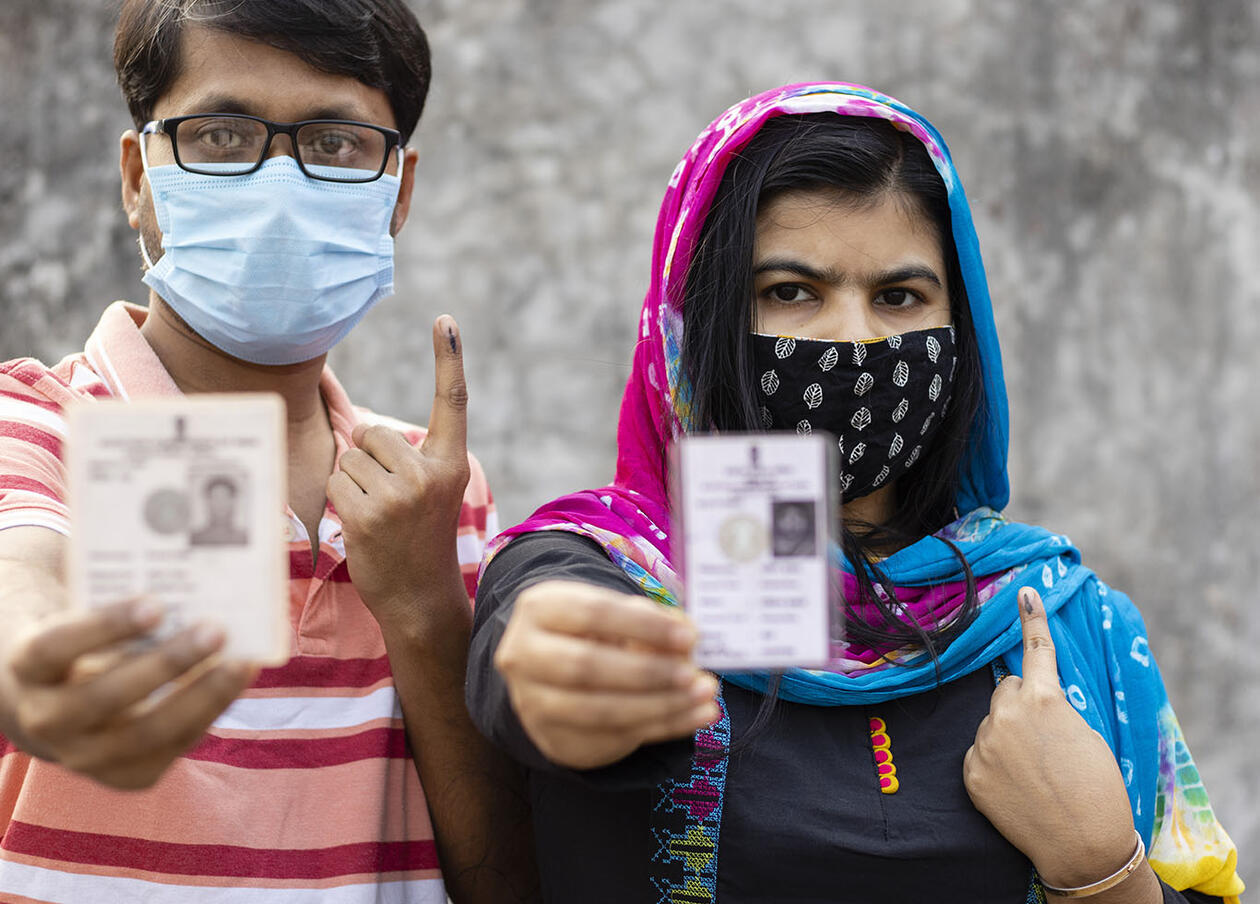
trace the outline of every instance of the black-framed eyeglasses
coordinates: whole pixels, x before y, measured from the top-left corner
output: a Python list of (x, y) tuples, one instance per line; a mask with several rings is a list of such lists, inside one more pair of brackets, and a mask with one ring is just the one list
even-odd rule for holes
[(316, 180), (346, 183), (362, 183), (378, 180), (387, 168), (391, 151), (401, 146), (401, 134), (395, 130), (366, 123), (344, 120), (310, 120), (283, 124), (244, 114), (212, 114), (173, 117), (149, 122), (142, 130), (142, 135), (163, 134), (169, 137), (176, 164), (186, 171), (202, 175), (229, 176), (245, 175), (257, 171), (266, 160), (272, 140), (278, 133), (289, 136), (296, 161), (304, 174)]

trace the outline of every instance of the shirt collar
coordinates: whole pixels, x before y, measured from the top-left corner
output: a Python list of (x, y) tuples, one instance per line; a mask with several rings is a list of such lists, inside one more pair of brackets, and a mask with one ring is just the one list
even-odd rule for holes
[(92, 368), (105, 383), (114, 397), (126, 400), (145, 397), (179, 395), (180, 390), (139, 330), (147, 315), (146, 308), (119, 301), (108, 306), (86, 343), (85, 354)]
[[(108, 306), (86, 343), (85, 354), (92, 368), (106, 384), (112, 396), (125, 400), (148, 397), (180, 395), (181, 391), (140, 331), (148, 313), (146, 308), (118, 300)], [(352, 445), (351, 434), (360, 417), (332, 370), (325, 366), (320, 378), (320, 391), (326, 407), (336, 443), (337, 457)]]

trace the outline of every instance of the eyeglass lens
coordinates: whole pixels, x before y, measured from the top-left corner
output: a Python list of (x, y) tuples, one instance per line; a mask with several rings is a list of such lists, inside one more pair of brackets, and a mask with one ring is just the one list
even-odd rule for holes
[[(268, 128), (264, 123), (251, 119), (220, 115), (207, 115), (182, 120), (175, 131), (180, 164), (192, 170), (201, 167), (215, 174), (244, 173), (254, 168), (261, 160), (267, 149)], [(385, 166), (389, 143), (385, 134), (369, 127), (337, 122), (312, 122), (301, 125), (294, 136), (295, 152), (305, 167), (332, 167), (340, 169), (366, 171), (375, 174)]]

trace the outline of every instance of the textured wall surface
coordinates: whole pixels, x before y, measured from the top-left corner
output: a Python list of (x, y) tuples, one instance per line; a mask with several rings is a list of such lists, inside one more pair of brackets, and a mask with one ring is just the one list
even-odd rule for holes
[[(868, 4), (829, 0), (714, 0), (416, 0), (435, 51), (435, 85), (416, 140), (422, 162), (411, 222), (399, 240), (398, 295), (377, 308), (334, 354), (334, 365), (357, 400), (400, 416), (424, 420), (432, 397), (429, 323), (449, 310), (462, 321), (473, 400), (470, 435), (509, 522), (561, 491), (603, 483), (611, 476), (615, 417), (648, 268), (655, 211), (670, 171), (701, 127), (732, 101), (778, 83), (835, 77), (872, 84), (927, 113), (949, 141), (974, 207), (1003, 339), (1013, 418), (1011, 514), (1069, 533), (1098, 572), (1142, 604), (1175, 703), (1221, 816), (1244, 852), (1244, 878), (1260, 889), (1260, 674), (1257, 578), (1260, 573), (1260, 279), (1260, 10), (1254, 0), (1084, 0), (1071, 4), (925, 0)], [(110, 4), (95, 0), (1, 0), (0, 13), (0, 359), (28, 353), (51, 360), (79, 347), (106, 301), (144, 299), (134, 241), (117, 204), (116, 137), (129, 124), (109, 65)]]

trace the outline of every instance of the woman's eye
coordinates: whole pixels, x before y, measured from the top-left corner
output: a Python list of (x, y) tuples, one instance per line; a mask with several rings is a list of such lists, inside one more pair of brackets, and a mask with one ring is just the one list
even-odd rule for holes
[(893, 308), (909, 307), (919, 300), (917, 294), (905, 289), (891, 289), (880, 293), (877, 300), (885, 306)]
[(810, 296), (806, 289), (800, 285), (790, 284), (779, 284), (770, 288), (768, 292), (769, 297), (775, 301), (783, 303), (798, 303), (808, 300)]

